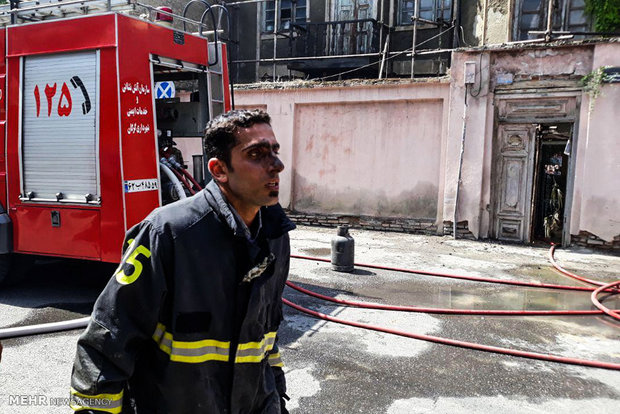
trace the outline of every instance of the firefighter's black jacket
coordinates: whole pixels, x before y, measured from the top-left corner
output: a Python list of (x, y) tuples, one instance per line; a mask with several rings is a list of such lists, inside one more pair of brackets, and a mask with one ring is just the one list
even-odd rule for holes
[(281, 360), (276, 343), (276, 333), (282, 318), (281, 297), (289, 269), (290, 246), (288, 232), (295, 227), (279, 205), (261, 209), (262, 227), (255, 242), (248, 241), (215, 184), (211, 182), (206, 189), (194, 196), (156, 210), (142, 222), (127, 232), (122, 263), (96, 302), (90, 324), (80, 337), (72, 377), (72, 407), (76, 411), (117, 413), (121, 412), (156, 413), (257, 413), (280, 414), (280, 397), (286, 390)]

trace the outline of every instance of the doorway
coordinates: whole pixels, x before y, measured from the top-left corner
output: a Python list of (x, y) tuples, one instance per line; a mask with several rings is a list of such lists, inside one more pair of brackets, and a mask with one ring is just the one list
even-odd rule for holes
[(572, 144), (573, 122), (563, 123), (518, 123), (514, 124), (502, 123), (498, 124), (498, 139), (495, 160), (495, 173), (494, 186), (495, 202), (494, 224), (495, 236), (500, 240), (529, 243), (538, 241), (564, 243), (566, 222), (566, 197), (570, 190), (570, 177), (572, 173), (570, 154)]
[(563, 245), (570, 243), (570, 214), (574, 181), (575, 156), (570, 151), (576, 147), (576, 131), (578, 127), (578, 111), (581, 103), (578, 97), (559, 93), (543, 96), (509, 92), (497, 95), (495, 100), (497, 127), (494, 137), (492, 162), (490, 232), (491, 237), (501, 240), (525, 243), (554, 241)]
[(531, 242), (542, 241), (547, 242), (562, 243), (562, 238), (565, 222), (565, 211), (567, 188), (568, 169), (570, 158), (572, 127), (572, 123), (556, 123), (554, 124), (538, 124), (536, 128), (536, 149), (532, 197)]

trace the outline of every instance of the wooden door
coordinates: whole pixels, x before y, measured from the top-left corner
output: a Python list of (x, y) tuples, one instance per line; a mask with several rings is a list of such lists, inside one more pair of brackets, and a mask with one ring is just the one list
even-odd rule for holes
[(513, 241), (529, 241), (532, 192), (533, 168), (535, 149), (535, 124), (504, 124), (500, 123), (498, 127), (494, 162), (495, 168), (493, 181), (494, 187), (494, 215), (493, 220), (495, 237), (500, 240)]

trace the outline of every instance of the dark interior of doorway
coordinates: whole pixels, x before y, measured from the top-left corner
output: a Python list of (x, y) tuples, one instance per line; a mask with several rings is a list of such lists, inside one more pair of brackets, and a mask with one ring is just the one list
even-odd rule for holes
[(568, 169), (571, 147), (572, 123), (555, 123), (553, 124), (541, 124), (537, 125), (535, 164), (533, 193), (531, 242), (537, 241), (562, 243), (562, 235), (564, 224), (564, 214), (566, 195)]

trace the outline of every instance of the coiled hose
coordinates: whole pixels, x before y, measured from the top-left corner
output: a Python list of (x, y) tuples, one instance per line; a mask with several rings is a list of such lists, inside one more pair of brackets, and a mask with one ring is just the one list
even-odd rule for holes
[[(617, 292), (613, 287), (620, 285), (620, 281), (607, 284), (591, 280), (578, 276), (580, 280), (596, 284), (598, 288), (581, 287), (577, 289), (572, 286), (543, 284), (459, 275), (394, 268), (385, 266), (361, 264), (356, 262), (356, 266), (441, 277), (445, 277), (491, 283), (498, 283), (532, 287), (571, 290), (592, 291), (591, 298), (593, 303), (600, 310), (566, 311), (510, 311), (488, 310), (468, 310), (425, 308), (371, 304), (335, 299), (300, 287), (290, 282), (286, 282), (288, 286), (301, 292), (321, 299), (346, 305), (374, 309), (436, 313), (456, 314), (517, 315), (576, 315), (599, 314), (604, 313), (617, 319), (620, 314), (605, 307), (597, 300), (597, 294), (604, 292)], [(350, 326), (392, 334), (405, 337), (469, 349), (553, 362), (615, 370), (620, 370), (620, 364), (607, 362), (564, 357), (491, 346), (421, 334), (415, 334), (368, 324), (360, 323), (332, 317), (303, 307), (283, 298), (283, 303), (301, 312), (317, 318)], [(292, 258), (325, 262), (329, 262), (328, 259), (316, 258), (305, 256), (291, 255)], [(550, 259), (555, 268), (557, 264), (553, 258), (555, 247), (553, 244), (550, 250)]]

